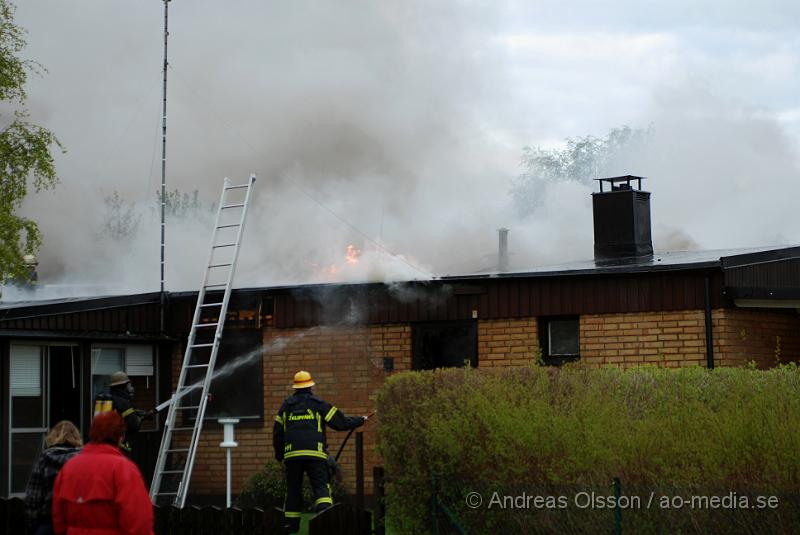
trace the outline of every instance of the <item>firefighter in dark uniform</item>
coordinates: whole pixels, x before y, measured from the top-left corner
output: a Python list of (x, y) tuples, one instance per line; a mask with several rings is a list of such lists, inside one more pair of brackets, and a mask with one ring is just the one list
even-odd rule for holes
[(125, 438), (120, 447), (127, 452), (131, 451), (129, 440), (131, 436), (139, 431), (142, 421), (150, 415), (142, 410), (135, 409), (131, 401), (135, 392), (128, 376), (125, 372), (119, 371), (112, 374), (109, 393), (98, 395), (95, 402), (95, 410), (94, 415), (104, 412), (116, 411), (123, 419), (126, 425), (126, 431)]
[(295, 374), (293, 384), (294, 394), (284, 401), (275, 419), (273, 430), (273, 443), (276, 459), (284, 462), (287, 485), (287, 492), (284, 509), (286, 529), (289, 534), (299, 531), (302, 505), (302, 488), (303, 474), (308, 473), (315, 499), (314, 509), (318, 512), (332, 506), (332, 501), (329, 482), (328, 456), (325, 430), (327, 426), (340, 431), (352, 429), (363, 425), (368, 417), (362, 416), (348, 417), (336, 408), (313, 394), (310, 388), (315, 385), (309, 372), (301, 371)]

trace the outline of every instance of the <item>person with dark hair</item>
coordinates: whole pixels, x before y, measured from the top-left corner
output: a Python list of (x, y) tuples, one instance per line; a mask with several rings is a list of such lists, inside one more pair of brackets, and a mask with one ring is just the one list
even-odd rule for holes
[(59, 472), (66, 462), (78, 453), (82, 445), (80, 432), (72, 422), (65, 420), (59, 422), (52, 427), (45, 440), (45, 448), (35, 463), (26, 487), (25, 504), (26, 519), (29, 531), (35, 535), (53, 535), (51, 511), (54, 482)]
[(67, 462), (57, 477), (54, 485), (52, 514), (54, 531), (58, 535), (153, 535), (153, 510), (145, 484), (137, 466), (120, 451), (119, 447), (125, 436), (125, 423), (120, 415), (113, 411), (99, 414), (93, 419), (90, 431), (90, 441), (80, 453)]
[(310, 388), (316, 384), (308, 371), (300, 371), (295, 374), (293, 384), (294, 394), (283, 402), (275, 419), (273, 430), (273, 443), (276, 460), (284, 462), (287, 486), (287, 490), (284, 511), (285, 524), (284, 528), (287, 533), (294, 533), (299, 530), (301, 517), (302, 495), (302, 485), (304, 473), (308, 474), (315, 500), (314, 509), (319, 512), (333, 505), (329, 480), (329, 458), (325, 432), (326, 426), (341, 431), (357, 428), (365, 423), (367, 416), (347, 417), (335, 407), (313, 394)]
[(135, 408), (132, 403), (135, 391), (127, 374), (121, 370), (111, 375), (111, 380), (108, 394), (102, 393), (98, 395), (95, 401), (95, 416), (103, 412), (115, 411), (124, 419), (126, 426), (126, 438), (119, 447), (125, 451), (130, 452), (131, 448), (128, 440), (139, 431), (143, 420), (153, 415)]

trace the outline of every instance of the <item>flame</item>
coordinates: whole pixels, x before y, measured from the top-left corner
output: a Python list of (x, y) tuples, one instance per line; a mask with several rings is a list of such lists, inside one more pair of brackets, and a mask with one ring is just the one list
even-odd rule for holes
[(361, 255), (361, 250), (357, 248), (354, 245), (350, 244), (346, 247), (345, 261), (349, 264), (357, 264)]

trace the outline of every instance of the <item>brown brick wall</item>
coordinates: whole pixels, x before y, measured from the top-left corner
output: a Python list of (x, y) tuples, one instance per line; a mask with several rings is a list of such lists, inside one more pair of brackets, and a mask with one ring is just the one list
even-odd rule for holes
[(536, 318), (527, 318), (523, 319), (485, 320), (478, 321), (478, 367), (503, 367), (534, 364), (539, 355), (539, 345)]
[(721, 309), (714, 311), (713, 319), (714, 329), (715, 361), (720, 366), (740, 366), (754, 360), (760, 368), (767, 368), (777, 364), (800, 360), (800, 314), (792, 310)]
[(627, 367), (645, 364), (651, 364), (666, 367), (705, 365), (705, 338), (704, 313), (701, 309), (673, 312), (631, 313), (620, 314), (586, 315), (580, 317), (580, 336), (581, 362), (586, 365), (597, 366), (612, 364)]
[[(374, 398), (388, 373), (383, 371), (383, 357), (393, 357), (395, 371), (408, 370), (411, 366), (411, 329), (409, 325), (382, 325), (349, 327), (320, 327), (305, 329), (285, 329), (265, 328), (264, 333), (264, 424), (255, 428), (238, 427), (236, 435), (240, 445), (233, 453), (234, 476), (233, 481), (234, 492), (241, 490), (248, 476), (259, 469), (266, 460), (273, 458), (271, 435), (273, 418), (283, 400), (290, 394), (293, 374), (302, 369), (310, 371), (317, 385), (314, 389), (315, 393), (341, 409), (347, 415), (365, 415), (374, 408)], [(222, 436), (219, 431), (205, 432), (198, 453), (192, 483), (192, 493), (218, 494), (224, 491), (225, 472), (224, 453), (218, 446)], [(375, 426), (371, 421), (363, 428), (365, 459), (365, 490), (369, 493), (372, 487), (372, 466), (379, 464), (375, 450)], [(356, 438), (353, 434), (340, 458), (347, 489), (354, 492), (355, 470), (354, 464)], [(330, 452), (336, 453), (347, 433), (329, 429), (327, 433)]]

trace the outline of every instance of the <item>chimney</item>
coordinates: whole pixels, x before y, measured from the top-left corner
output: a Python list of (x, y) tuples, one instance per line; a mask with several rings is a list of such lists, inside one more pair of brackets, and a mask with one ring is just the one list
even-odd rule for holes
[(503, 272), (508, 271), (509, 264), (508, 259), (508, 235), (509, 229), (505, 228), (498, 229), (499, 237), (498, 260), (498, 271)]
[[(593, 193), (594, 249), (594, 257), (597, 262), (606, 262), (621, 258), (639, 258), (652, 256), (653, 252), (651, 236), (650, 209), (650, 192), (641, 190), (641, 182), (645, 177), (627, 175), (618, 177), (596, 179), (600, 186), (600, 192)], [(631, 183), (637, 181), (636, 187)]]

